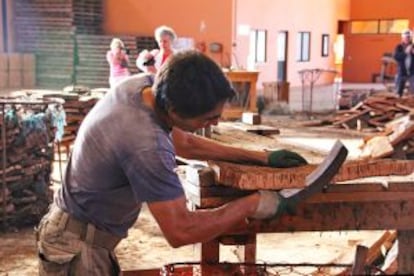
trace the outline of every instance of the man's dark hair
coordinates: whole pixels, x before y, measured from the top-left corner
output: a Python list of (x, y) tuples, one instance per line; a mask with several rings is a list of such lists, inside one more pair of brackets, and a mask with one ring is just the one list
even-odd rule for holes
[(219, 66), (211, 59), (202, 53), (195, 51), (183, 51), (175, 54), (162, 66), (155, 79), (154, 88), (156, 107), (163, 112), (167, 112), (169, 108), (173, 108), (176, 113), (184, 118), (189, 118), (202, 115), (214, 109), (217, 104), (234, 96), (234, 91), (230, 83)]

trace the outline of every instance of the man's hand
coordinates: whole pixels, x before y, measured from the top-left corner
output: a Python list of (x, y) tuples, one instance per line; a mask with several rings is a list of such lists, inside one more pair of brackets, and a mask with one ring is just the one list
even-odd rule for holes
[(300, 155), (294, 152), (286, 150), (282, 149), (284, 150), (279, 150), (270, 152), (268, 156), (268, 165), (275, 168), (285, 168), (296, 167), (308, 164), (308, 162)]
[(259, 190), (260, 198), (260, 200), (255, 213), (252, 217), (252, 218), (257, 219), (264, 219), (273, 217), (277, 213), (281, 198), (277, 192), (266, 190)]

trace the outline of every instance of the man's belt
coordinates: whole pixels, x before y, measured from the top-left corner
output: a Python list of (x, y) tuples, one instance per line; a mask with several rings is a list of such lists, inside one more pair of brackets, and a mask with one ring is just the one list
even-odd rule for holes
[(58, 224), (60, 228), (64, 230), (78, 235), (80, 239), (88, 244), (108, 249), (108, 250), (112, 251), (121, 240), (122, 238), (114, 235), (105, 231), (100, 230), (96, 228), (93, 224), (83, 222), (75, 218), (71, 215), (65, 212), (58, 207), (57, 206), (53, 206), (48, 217), (48, 220), (54, 222), (52, 223)]

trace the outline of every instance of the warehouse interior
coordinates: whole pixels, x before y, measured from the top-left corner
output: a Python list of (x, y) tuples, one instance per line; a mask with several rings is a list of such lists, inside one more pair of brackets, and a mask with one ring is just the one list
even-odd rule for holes
[(226, 145), (253, 151), (270, 152), (285, 149), (300, 154), (308, 163), (300, 167), (274, 168), (251, 163), (190, 159), (176, 155), (176, 172), (185, 193), (188, 210), (195, 213), (220, 208), (259, 191), (275, 191), (285, 196), (323, 181), (323, 189), (298, 204), (295, 210), (269, 219), (249, 219), (206, 241), (173, 248), (149, 207), (144, 203), (138, 219), (114, 249), (122, 275), (408, 275), (414, 273), (414, 97), (407, 75), (399, 96), (397, 79), (399, 64), (395, 53), (408, 29), (414, 31), (414, 4), (403, 0), (290, 0), (226, 0), (127, 1), (104, 0), (0, 0), (0, 86), (2, 157), (0, 193), (0, 275), (38, 275), (39, 268), (35, 229), (66, 179), (66, 170), (81, 126), (88, 114), (117, 89), (110, 85), (112, 74), (108, 53), (115, 38), (120, 39), (128, 63), (123, 67), (131, 80), (144, 71), (137, 64), (141, 53), (161, 48), (154, 31), (161, 26), (171, 27), (176, 35), (173, 46), (175, 53), (194, 51), (206, 56), (218, 66), (236, 93), (224, 106), (217, 122), (194, 131), (195, 135)]

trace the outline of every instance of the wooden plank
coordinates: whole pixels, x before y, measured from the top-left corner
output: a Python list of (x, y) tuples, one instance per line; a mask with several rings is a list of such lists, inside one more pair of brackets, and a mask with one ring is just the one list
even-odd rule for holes
[(245, 230), (239, 230), (232, 234), (251, 233), (267, 233), (284, 232), (307, 231), (333, 231), (356, 230), (382, 230), (393, 229), (410, 230), (414, 229), (414, 222), (412, 218), (414, 215), (414, 200), (403, 199), (386, 202), (372, 198), (371, 202), (354, 202), (350, 203), (346, 202), (314, 203), (310, 204), (304, 203), (297, 207), (295, 215), (283, 215), (275, 219), (264, 221), (252, 221), (248, 226), (243, 226)]
[(382, 256), (382, 250), (384, 249), (388, 251), (391, 247), (397, 236), (397, 232), (395, 231), (385, 231), (384, 233), (379, 240), (378, 240), (371, 246), (370, 247), (368, 251), (368, 255), (365, 262), (368, 266), (369, 265), (373, 264), (375, 260)]
[(220, 259), (220, 248), (219, 244), (216, 239), (202, 244), (201, 251), (201, 269), (202, 275), (210, 275), (209, 273), (209, 269), (208, 264), (214, 264), (219, 263)]
[[(340, 192), (325, 192), (316, 194), (309, 198), (306, 202), (310, 204), (327, 204), (325, 205), (340, 203), (347, 203), (351, 204), (356, 203), (367, 203), (379, 201), (384, 202), (393, 202), (401, 200), (414, 200), (414, 189), (407, 191), (390, 191), (386, 190), (380, 191), (355, 191), (344, 189)], [(191, 190), (186, 190), (186, 194), (189, 200), (199, 208), (207, 208), (218, 207), (246, 195), (238, 194), (222, 196), (213, 195), (204, 197), (200, 197), (198, 194)], [(331, 185), (332, 186), (348, 186), (347, 184)]]
[(197, 196), (205, 198), (210, 197), (220, 197), (233, 196), (231, 197), (238, 196), (244, 196), (256, 191), (243, 190), (235, 188), (218, 185), (206, 186), (199, 186), (196, 184), (194, 184), (189, 181), (185, 179), (181, 181), (185, 189)]
[(401, 230), (397, 231), (398, 241), (398, 255), (397, 259), (398, 265), (398, 273), (396, 274), (403, 275), (412, 275), (414, 268), (414, 250), (413, 252), (414, 244), (414, 232), (412, 229), (409, 231), (403, 231)]
[(258, 124), (252, 125), (239, 122), (231, 122), (233, 123), (228, 123), (229, 127), (241, 130), (247, 132), (254, 133), (260, 135), (269, 135), (280, 134), (280, 130), (277, 128), (271, 126)]
[(360, 245), (357, 245), (355, 257), (351, 273), (351, 275), (364, 275), (366, 271), (365, 270), (365, 261), (367, 257), (368, 253), (368, 248), (364, 246)]
[(357, 124), (357, 120), (367, 120), (369, 117), (369, 112), (372, 110), (368, 109), (366, 109), (364, 110), (359, 112), (359, 113), (348, 116), (343, 116), (342, 119), (337, 121), (332, 124), (335, 125), (345, 125), (350, 128), (356, 128)]
[(141, 269), (139, 270), (122, 270), (122, 275), (125, 276), (159, 276), (161, 272), (161, 269)]
[(185, 166), (185, 176), (187, 181), (194, 184), (194, 185), (203, 187), (206, 186), (210, 186), (215, 185), (216, 182), (215, 177), (214, 171), (210, 168), (199, 165), (193, 165), (191, 166)]
[(380, 192), (363, 192), (341, 193), (320, 193), (313, 196), (307, 201), (310, 203), (332, 203), (345, 202), (349, 203), (358, 202), (363, 202), (382, 201), (380, 202), (397, 201), (402, 199), (409, 200), (414, 200), (414, 192), (399, 192), (384, 191)]
[(371, 159), (371, 160), (385, 157), (391, 155), (394, 151), (393, 145), (390, 142), (387, 136), (376, 136), (369, 140), (365, 143), (362, 149), (362, 151), (359, 157), (362, 159)]

